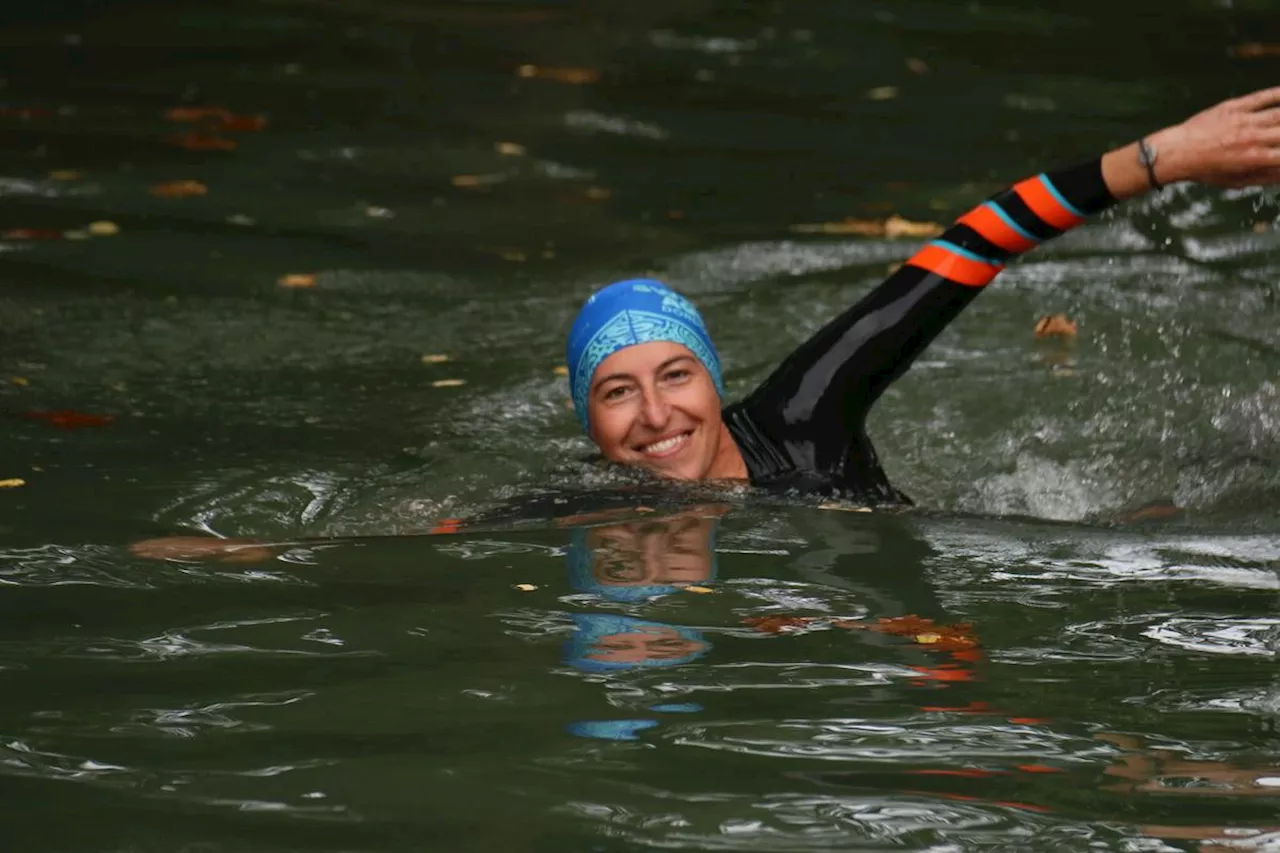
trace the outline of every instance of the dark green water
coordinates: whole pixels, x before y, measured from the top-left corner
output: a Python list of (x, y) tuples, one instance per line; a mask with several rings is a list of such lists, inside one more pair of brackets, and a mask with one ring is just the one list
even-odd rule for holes
[[(698, 299), (719, 342), (732, 394), (747, 391), (796, 343), (913, 251), (914, 242), (796, 233), (792, 225), (894, 214), (941, 222), (1022, 175), (1089, 156), (1217, 101), (1280, 80), (1280, 57), (1233, 58), (1231, 45), (1280, 42), (1280, 6), (1272, 2), (563, 2), (62, 2), (9, 9), (0, 42), (0, 477), (26, 481), (0, 497), (0, 850), (222, 853), (270, 851), (725, 850), (1115, 851), (1280, 849), (1280, 523), (1280, 339), (1277, 335), (1278, 208), (1263, 192), (1170, 188), (1075, 232), (1009, 270), (880, 403), (871, 427), (891, 475), (921, 506), (910, 513), (847, 513), (749, 495), (707, 496), (681, 515), (644, 514), (588, 534), (546, 522), (433, 537), (399, 537), (550, 489), (581, 494), (618, 484), (588, 465), (557, 368), (571, 312), (595, 285), (650, 271)], [(367, 537), (212, 560), (147, 560), (128, 550), (138, 539), (200, 533), (264, 538)], [(169, 122), (169, 109), (212, 106), (268, 120), (260, 129)], [(1081, 324), (1074, 345), (1036, 343), (1035, 317), (1060, 311)], [(73, 409), (112, 421), (66, 430), (22, 413)], [(1177, 505), (1176, 516), (1114, 523), (1153, 501)], [(198, 180), (206, 194), (164, 199), (151, 187)], [(278, 287), (287, 274), (315, 275), (311, 288)], [(690, 588), (634, 592), (665, 579)], [(77, 234), (106, 220), (119, 234)]]

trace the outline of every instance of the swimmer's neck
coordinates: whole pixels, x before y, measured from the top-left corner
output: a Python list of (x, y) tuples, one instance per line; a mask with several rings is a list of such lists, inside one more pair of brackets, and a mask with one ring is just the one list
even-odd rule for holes
[(722, 419), (719, 424), (719, 430), (716, 451), (711, 464), (703, 479), (714, 480), (749, 480), (749, 475), (745, 461), (736, 441)]

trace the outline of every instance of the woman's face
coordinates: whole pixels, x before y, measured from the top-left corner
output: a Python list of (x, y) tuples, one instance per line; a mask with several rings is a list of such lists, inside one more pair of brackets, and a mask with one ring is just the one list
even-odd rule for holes
[(591, 436), (606, 458), (619, 463), (642, 467), (666, 478), (698, 481), (709, 476), (718, 454), (723, 429), (719, 396), (709, 372), (687, 347), (675, 343), (658, 341), (629, 346), (608, 356), (596, 369), (588, 395), (588, 418)]

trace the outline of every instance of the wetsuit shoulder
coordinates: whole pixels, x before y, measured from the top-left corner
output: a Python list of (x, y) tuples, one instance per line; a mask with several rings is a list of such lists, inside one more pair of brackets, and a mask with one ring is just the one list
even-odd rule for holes
[(1036, 175), (1011, 186), (962, 216), (939, 238), (927, 244), (880, 285), (801, 344), (753, 393), (725, 410), (725, 422), (742, 452), (752, 482), (764, 486), (841, 493), (870, 502), (903, 502), (906, 497), (891, 486), (864, 428), (868, 412), (884, 391), (1015, 256), (1082, 223), (1085, 217), (1116, 203), (1102, 178), (1100, 158), (1078, 166)]

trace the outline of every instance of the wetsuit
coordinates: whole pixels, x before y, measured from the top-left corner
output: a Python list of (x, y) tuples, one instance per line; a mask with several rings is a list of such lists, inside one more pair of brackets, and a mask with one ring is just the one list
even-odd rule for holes
[(772, 490), (829, 493), (869, 503), (910, 503), (909, 499), (889, 483), (864, 428), (869, 409), (889, 385), (904, 372), (933, 339), (982, 291), (1010, 258), (1060, 234), (1116, 202), (1103, 181), (1100, 158), (1078, 166), (1034, 176), (1012, 186), (964, 215), (940, 237), (924, 247), (873, 291), (802, 344), (747, 398), (724, 409), (723, 419), (739, 447), (752, 483)]

